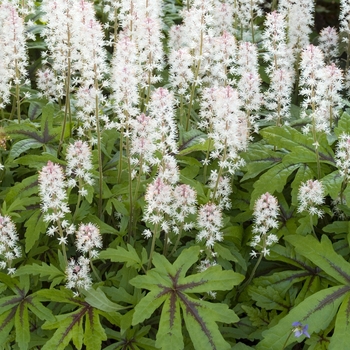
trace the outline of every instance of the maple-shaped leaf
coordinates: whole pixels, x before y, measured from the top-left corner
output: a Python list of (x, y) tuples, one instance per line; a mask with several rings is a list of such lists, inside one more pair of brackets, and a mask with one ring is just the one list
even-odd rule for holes
[(182, 319), (184, 319), (187, 330), (196, 349), (229, 349), (230, 345), (226, 342), (220, 332), (216, 322), (234, 323), (239, 320), (238, 316), (224, 304), (205, 301), (196, 296), (195, 293), (204, 293), (217, 290), (229, 290), (243, 281), (244, 276), (232, 271), (222, 271), (221, 266), (217, 265), (197, 274), (186, 276), (187, 271), (197, 261), (200, 248), (196, 246), (184, 250), (172, 265), (163, 255), (155, 253), (153, 259), (154, 269), (148, 271), (146, 275), (133, 278), (130, 282), (135, 287), (151, 290), (136, 306), (132, 324), (135, 325), (142, 322), (151, 316), (155, 310), (163, 304), (156, 341), (156, 346), (164, 349), (170, 346), (173, 350), (185, 348), (182, 333)]

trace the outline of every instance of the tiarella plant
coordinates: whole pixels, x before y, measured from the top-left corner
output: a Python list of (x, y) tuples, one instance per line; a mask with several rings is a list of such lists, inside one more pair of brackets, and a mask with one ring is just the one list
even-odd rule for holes
[(350, 189), (349, 14), (349, 0), (253, 0), (72, 0), (38, 1), (0, 0), (0, 349), (64, 350), (243, 349), (325, 349), (348, 350), (350, 295), (350, 249), (349, 245)]

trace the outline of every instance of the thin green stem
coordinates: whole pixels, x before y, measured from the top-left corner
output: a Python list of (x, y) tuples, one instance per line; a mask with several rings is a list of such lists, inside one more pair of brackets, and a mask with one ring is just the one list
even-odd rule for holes
[(253, 6), (253, 2), (254, 1), (250, 0), (250, 9), (251, 25), (252, 39), (252, 43), (255, 43), (255, 38), (254, 21), (254, 17)]
[(96, 92), (95, 103), (95, 117), (96, 121), (97, 141), (98, 157), (99, 179), (99, 190), (98, 209), (98, 213), (101, 220), (103, 217), (103, 212), (102, 208), (103, 198), (102, 199), (103, 191), (103, 174), (102, 153), (102, 145), (100, 125), (99, 118), (99, 101), (98, 94), (97, 92), (99, 88), (97, 78), (97, 68), (95, 64), (94, 71), (95, 75), (94, 86)]
[[(71, 103), (70, 99), (71, 87), (71, 53), (70, 46), (68, 50), (67, 57), (67, 67), (65, 81), (65, 105), (64, 116), (61, 134), (57, 153), (59, 153), (62, 147), (66, 128), (67, 121), (68, 117), (69, 119), (70, 126), (72, 121), (71, 119)], [(67, 35), (68, 45), (69, 47), (70, 40), (70, 31), (68, 27), (67, 30)], [(70, 133), (71, 135), (71, 131), (70, 129)]]
[(68, 264), (68, 262), (66, 250), (66, 246), (64, 242), (64, 235), (62, 227), (60, 220), (57, 220), (57, 224), (58, 230), (61, 240), (61, 246), (64, 259), (66, 267)]
[(175, 253), (180, 242), (180, 241), (182, 234), (183, 229), (183, 225), (181, 225), (181, 229), (180, 227), (179, 232), (177, 236), (177, 239), (173, 248), (169, 256), (170, 257)]
[(264, 254), (260, 253), (259, 257), (249, 277), (240, 288), (239, 291), (240, 294), (251, 282), (255, 275), (256, 271), (262, 260), (263, 255)]
[(98, 271), (93, 264), (93, 263), (90, 256), (90, 266), (93, 273), (98, 282), (100, 282), (103, 280), (100, 277), (98, 273)]
[(129, 241), (132, 235), (132, 232), (134, 217), (133, 199), (132, 182), (133, 184), (132, 177), (131, 157), (130, 152), (130, 142), (129, 137), (126, 137), (126, 153), (128, 165), (128, 172), (129, 178), (128, 185), (129, 189), (130, 217), (128, 228), (128, 233), (129, 239)]
[[(195, 91), (196, 91), (197, 81), (199, 74), (201, 64), (201, 60), (203, 53), (203, 47), (204, 33), (202, 29), (200, 35), (199, 54), (199, 58), (196, 65), (195, 71), (194, 78), (191, 90), (190, 99), (188, 107), (188, 113), (185, 130), (188, 131), (189, 129), (191, 116), (192, 104), (193, 106)], [(204, 14), (202, 14), (201, 19), (201, 27), (203, 26), (204, 22)]]
[(293, 333), (293, 331), (291, 331), (288, 336), (284, 344), (283, 345), (282, 350), (284, 350), (285, 349), (288, 342), (288, 341)]
[(72, 221), (74, 222), (80, 206), (81, 200), (81, 191), (83, 186), (82, 185), (82, 181), (80, 177), (79, 179), (79, 183), (78, 196), (77, 203), (75, 207), (75, 211), (73, 215)]
[(149, 256), (149, 259), (147, 267), (147, 271), (149, 271), (151, 267), (152, 263), (153, 253), (154, 253), (156, 240), (157, 239), (159, 234), (158, 231), (158, 224), (155, 225), (157, 226), (155, 226), (152, 238), (151, 248)]

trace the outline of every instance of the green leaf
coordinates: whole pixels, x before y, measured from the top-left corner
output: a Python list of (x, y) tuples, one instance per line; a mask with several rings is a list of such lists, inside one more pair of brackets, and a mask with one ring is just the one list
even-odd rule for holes
[(350, 115), (346, 112), (344, 111), (338, 122), (337, 128), (336, 126), (334, 129), (334, 131), (337, 137), (339, 138), (340, 135), (344, 133), (347, 133), (348, 135), (350, 128)]
[(156, 346), (162, 349), (166, 349), (172, 343), (172, 350), (180, 350), (184, 348), (184, 345), (182, 333), (182, 328), (180, 310), (180, 304), (179, 300), (176, 300), (175, 303), (172, 303), (170, 298), (165, 300), (163, 305), (159, 327), (157, 334)]
[(294, 308), (274, 326), (263, 333), (263, 339), (256, 347), (257, 350), (280, 350), (284, 347), (296, 341), (300, 342), (304, 340), (304, 337), (295, 338), (293, 335), (289, 336), (292, 331), (292, 322), (300, 322), (304, 325), (308, 324), (308, 332), (311, 335), (325, 329), (333, 319), (337, 311), (340, 304), (350, 289), (350, 286), (335, 286), (319, 291), (306, 299)]
[(72, 334), (72, 341), (76, 349), (79, 350), (82, 348), (83, 344), (84, 334), (83, 328), (83, 324), (82, 322), (78, 322), (74, 324), (74, 325), (71, 332)]
[(198, 259), (200, 247), (194, 246), (182, 251), (173, 265), (162, 255), (154, 253), (153, 263), (155, 268), (147, 272), (146, 276), (137, 276), (130, 280), (130, 284), (138, 288), (150, 289), (150, 291), (135, 307), (132, 324), (135, 325), (150, 317), (157, 308), (163, 304), (163, 308), (160, 320), (160, 330), (157, 335), (156, 344), (164, 349), (164, 344), (172, 344), (173, 349), (182, 349), (184, 343), (181, 331), (181, 314), (179, 309), (181, 308), (184, 320), (195, 349), (229, 349), (229, 345), (218, 330), (217, 322), (233, 323), (238, 321), (237, 315), (224, 304), (212, 303), (194, 298), (193, 293), (210, 292), (216, 290), (227, 290), (243, 281), (244, 276), (232, 271), (222, 271), (221, 266), (217, 265), (197, 274), (186, 276), (186, 272)]
[(100, 322), (100, 318), (97, 310), (93, 308), (89, 308), (85, 320), (85, 324), (84, 343), (86, 346), (86, 350), (92, 350), (101, 349), (101, 345), (103, 340), (107, 340), (107, 336)]
[(340, 283), (350, 285), (350, 264), (340, 255), (335, 252), (331, 242), (327, 236), (323, 235), (320, 242), (311, 236), (301, 237), (303, 236), (292, 235), (284, 238), (293, 245), (298, 253), (306, 257), (330, 276), (340, 282)]
[(0, 315), (0, 344), (5, 344), (14, 325), (14, 317), (16, 312), (16, 308), (12, 308), (12, 309), (5, 312)]
[(287, 126), (280, 127), (274, 126), (270, 126), (272, 127), (267, 127), (261, 130), (260, 133), (264, 139), (265, 139), (271, 144), (281, 149), (286, 149), (291, 150), (295, 147), (300, 146), (306, 147), (312, 150), (314, 149), (313, 142), (314, 144), (313, 138), (309, 135), (302, 134), (294, 128)]
[(281, 162), (282, 160), (280, 155), (274, 151), (269, 149), (264, 145), (260, 143), (254, 143), (249, 146), (248, 151), (243, 154), (242, 156), (246, 162), (246, 168), (247, 170), (241, 180), (241, 182), (255, 177), (264, 171), (270, 168), (276, 164)]
[(25, 252), (28, 253), (39, 239), (41, 233), (46, 233), (47, 223), (44, 222), (43, 218), (43, 214), (40, 209), (34, 212), (34, 214), (25, 222), (24, 226), (27, 228), (25, 234)]
[(18, 345), (21, 350), (25, 350), (28, 349), (28, 345), (30, 341), (30, 328), (29, 321), (27, 304), (25, 300), (24, 300), (18, 305), (15, 316), (15, 321), (16, 337), (16, 341)]
[(18, 158), (18, 156), (27, 151), (30, 149), (34, 149), (42, 147), (43, 145), (42, 143), (34, 139), (30, 139), (26, 138), (28, 139), (21, 140), (15, 143), (11, 148), (9, 156), (7, 160), (7, 162), (9, 162), (17, 158)]
[(343, 180), (342, 176), (339, 174), (339, 170), (337, 170), (325, 176), (321, 179), (321, 181), (326, 191), (331, 197), (332, 199), (336, 199), (338, 198), (340, 193)]
[(53, 322), (45, 322), (42, 326), (43, 329), (57, 329), (51, 338), (46, 342), (42, 348), (42, 350), (50, 350), (54, 349), (61, 350), (65, 350), (67, 346), (71, 340), (73, 336), (76, 336), (73, 331), (75, 324), (82, 323), (82, 319), (86, 312), (86, 308), (83, 308), (73, 312), (73, 313), (56, 316), (56, 320)]
[(287, 164), (306, 163), (315, 163), (317, 160), (315, 152), (311, 150), (301, 146), (296, 146), (298, 147), (293, 147), (290, 153), (285, 155), (283, 159), (283, 163), (287, 165)]
[[(254, 183), (254, 189), (251, 196), (251, 201), (250, 205), (252, 209), (253, 208), (257, 199), (263, 194), (267, 192), (271, 194), (275, 192), (282, 192), (285, 186), (289, 176), (297, 169), (300, 167), (300, 164), (296, 164), (286, 165), (282, 163), (275, 166), (260, 176), (259, 180)], [(270, 180), (273, 179), (273, 181)]]
[(348, 293), (344, 299), (340, 307), (336, 317), (335, 327), (334, 332), (330, 340), (328, 350), (347, 350), (349, 347), (350, 322), (350, 293)]
[(323, 231), (329, 233), (334, 233), (339, 234), (346, 233), (350, 232), (350, 228), (349, 221), (334, 221), (328, 225), (324, 227), (323, 226)]
[(87, 290), (82, 291), (85, 296), (85, 301), (95, 308), (96, 308), (103, 311), (109, 312), (118, 311), (126, 308), (113, 302), (109, 300), (103, 291), (99, 288), (95, 289), (91, 288)]
[(134, 248), (129, 244), (127, 246), (128, 250), (124, 248), (119, 246), (116, 248), (108, 248), (100, 253), (99, 256), (100, 259), (107, 259), (113, 262), (125, 262), (127, 267), (133, 267), (139, 270), (140, 269), (142, 268), (142, 263), (141, 259)]
[(60, 270), (54, 266), (52, 265), (47, 265), (47, 264), (43, 262), (41, 266), (35, 263), (31, 265), (28, 265), (22, 266), (16, 270), (16, 275), (19, 276), (28, 274), (28, 275), (32, 274), (33, 275), (41, 275), (39, 276), (43, 278), (47, 276), (48, 276), (48, 280), (52, 280), (58, 277), (62, 279), (62, 282), (65, 278), (65, 274)]
[(228, 270), (222, 271), (219, 265), (214, 266), (210, 267), (203, 272), (193, 275), (191, 275), (183, 279), (183, 283), (182, 290), (191, 293), (204, 293), (213, 290), (225, 290), (232, 289), (234, 285), (239, 285), (243, 281), (244, 277), (243, 275)]

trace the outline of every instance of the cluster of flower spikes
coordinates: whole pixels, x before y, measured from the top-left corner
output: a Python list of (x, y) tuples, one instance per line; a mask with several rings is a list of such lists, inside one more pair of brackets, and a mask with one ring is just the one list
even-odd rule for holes
[(260, 196), (255, 202), (253, 215), (254, 217), (254, 224), (252, 232), (254, 236), (253, 235), (251, 246), (255, 249), (250, 253), (252, 257), (256, 257), (258, 254), (258, 250), (264, 257), (270, 254), (269, 247), (278, 242), (278, 237), (274, 234), (269, 232), (273, 229), (277, 229), (279, 224), (277, 220), (279, 213), (279, 208), (277, 199), (269, 193), (267, 192)]
[[(146, 204), (144, 211), (144, 215), (143, 219), (150, 224), (160, 227), (162, 231), (167, 233), (172, 232), (177, 235), (182, 230), (189, 231), (193, 226), (193, 222), (187, 220), (188, 216), (196, 214), (196, 192), (189, 185), (183, 184), (177, 184), (178, 178), (178, 170), (176, 164), (169, 163), (167, 169), (160, 168), (160, 172), (153, 182), (148, 185), (145, 196)], [(152, 237), (152, 232), (147, 228), (142, 234), (147, 238)]]
[[(87, 143), (79, 140), (67, 147), (67, 160), (66, 175), (61, 166), (50, 161), (42, 169), (39, 173), (39, 193), (41, 200), (41, 209), (44, 214), (44, 220), (52, 224), (48, 229), (47, 233), (50, 237), (58, 233), (58, 239), (63, 248), (68, 244), (68, 236), (75, 234), (76, 238), (75, 242), (77, 251), (82, 255), (77, 260), (72, 257), (67, 263), (66, 270), (66, 287), (74, 290), (74, 295), (79, 295), (79, 289), (89, 289), (92, 283), (90, 272), (91, 259), (96, 258), (98, 254), (98, 249), (102, 247), (102, 240), (98, 227), (91, 223), (85, 224), (81, 223), (77, 231), (74, 224), (70, 224), (66, 216), (70, 211), (68, 204), (67, 191), (68, 183), (76, 185), (76, 179), (92, 184), (93, 180), (90, 171), (92, 169), (91, 158), (91, 151)], [(82, 186), (79, 186), (79, 192), (82, 196), (85, 194)], [(70, 177), (70, 181), (66, 181), (66, 176)]]

